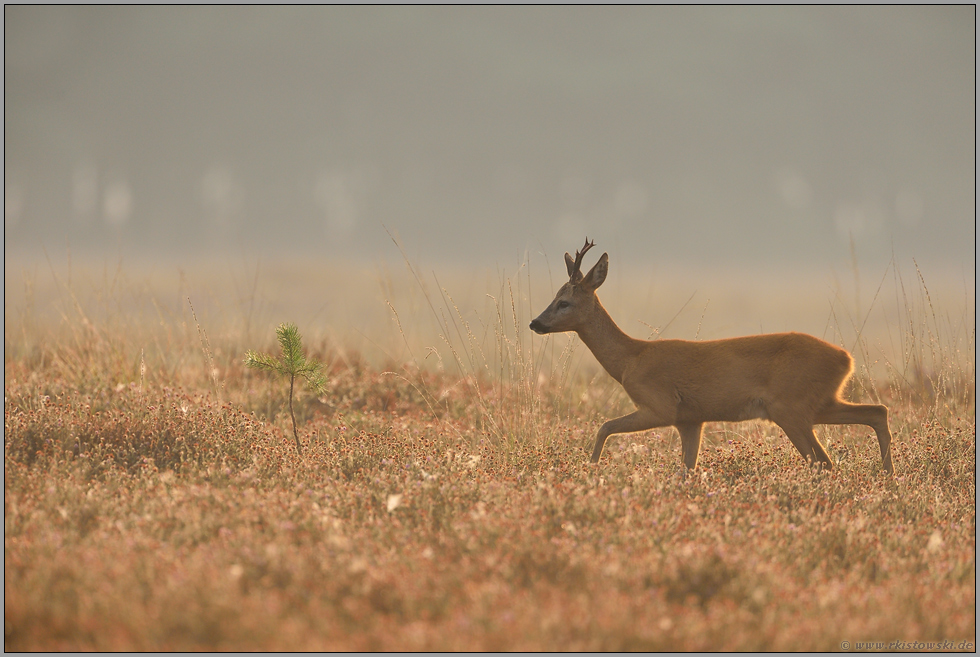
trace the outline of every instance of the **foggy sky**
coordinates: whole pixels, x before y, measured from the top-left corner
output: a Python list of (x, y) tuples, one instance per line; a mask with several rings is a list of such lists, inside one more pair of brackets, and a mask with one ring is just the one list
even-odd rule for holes
[(5, 250), (70, 243), (80, 248), (124, 247), (138, 252), (289, 251), (370, 258), (393, 249), (382, 225), (398, 233), (412, 255), (461, 262), (511, 261), (522, 249), (575, 250), (586, 235), (625, 258), (727, 265), (827, 263), (847, 260), (852, 236), (863, 262), (883, 262), (892, 256), (975, 267), (975, 7), (628, 7), (498, 8), (320, 7), (5, 7)]

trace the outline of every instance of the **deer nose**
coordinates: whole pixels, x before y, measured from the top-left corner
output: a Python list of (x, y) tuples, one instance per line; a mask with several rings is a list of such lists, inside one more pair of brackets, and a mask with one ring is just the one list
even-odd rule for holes
[(538, 334), (542, 334), (546, 333), (545, 326), (538, 320), (540, 319), (535, 319), (530, 323), (529, 328)]

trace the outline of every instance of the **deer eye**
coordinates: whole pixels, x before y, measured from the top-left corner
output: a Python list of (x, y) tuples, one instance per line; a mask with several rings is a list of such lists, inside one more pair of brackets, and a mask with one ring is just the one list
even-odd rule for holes
[(566, 308), (570, 306), (570, 302), (563, 300), (559, 301), (557, 305), (557, 309), (561, 310)]

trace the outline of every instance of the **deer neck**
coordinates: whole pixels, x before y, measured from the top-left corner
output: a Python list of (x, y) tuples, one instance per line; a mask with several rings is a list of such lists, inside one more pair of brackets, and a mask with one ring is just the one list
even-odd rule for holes
[(597, 299), (594, 313), (590, 321), (580, 328), (576, 332), (606, 371), (615, 379), (621, 383), (624, 371), (641, 346), (642, 342), (627, 335), (620, 329)]

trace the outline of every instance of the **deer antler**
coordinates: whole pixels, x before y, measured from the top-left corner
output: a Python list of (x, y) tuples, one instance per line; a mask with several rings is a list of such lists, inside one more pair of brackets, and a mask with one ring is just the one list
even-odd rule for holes
[[(586, 252), (594, 246), (594, 241), (590, 242), (587, 236), (583, 247), (580, 251), (576, 251), (574, 262), (568, 262), (570, 279), (574, 283), (576, 283), (584, 277), (581, 271), (581, 263)], [(566, 259), (569, 260), (568, 256), (566, 253)]]

